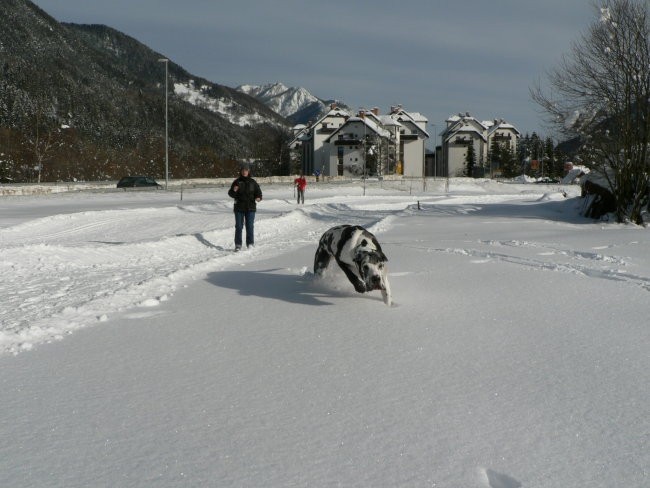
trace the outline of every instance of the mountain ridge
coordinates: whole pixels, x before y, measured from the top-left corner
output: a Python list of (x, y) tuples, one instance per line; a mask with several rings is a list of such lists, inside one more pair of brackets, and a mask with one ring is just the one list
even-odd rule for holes
[(334, 100), (324, 100), (317, 97), (312, 94), (306, 89), (302, 87), (288, 87), (280, 82), (275, 82), (262, 85), (255, 85), (245, 84), (239, 85), (236, 89), (241, 92), (254, 97), (285, 118), (293, 124), (305, 124), (318, 119), (324, 115), (329, 110), (331, 105), (335, 103), (342, 108), (349, 109), (346, 105)]

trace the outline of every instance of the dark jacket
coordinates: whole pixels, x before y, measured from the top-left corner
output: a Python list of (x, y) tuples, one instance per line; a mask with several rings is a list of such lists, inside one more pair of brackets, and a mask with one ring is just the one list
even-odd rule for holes
[[(229, 196), (235, 199), (234, 208), (235, 211), (256, 211), (256, 198), (262, 199), (262, 192), (257, 182), (253, 178), (249, 177), (240, 176), (235, 180), (234, 180), (228, 192)], [(238, 191), (234, 191), (235, 186), (239, 187)]]

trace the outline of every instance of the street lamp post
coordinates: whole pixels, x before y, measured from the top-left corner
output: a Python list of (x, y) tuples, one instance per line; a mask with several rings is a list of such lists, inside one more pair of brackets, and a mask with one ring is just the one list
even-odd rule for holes
[(363, 170), (363, 196), (367, 195), (366, 194), (366, 174), (367, 168), (366, 164), (367, 152), (367, 148), (366, 146), (367, 142), (366, 119), (365, 121), (366, 113), (366, 109), (362, 107), (360, 110), (361, 120), (363, 124), (364, 128), (363, 151), (363, 165), (364, 163)]
[(168, 188), (169, 172), (168, 143), (168, 64), (169, 60), (166, 58), (162, 58), (157, 61), (165, 63), (165, 191)]
[[(423, 141), (422, 149), (423, 147), (422, 156), (422, 181), (423, 185), (422, 192), (426, 191), (426, 144), (424, 139), (424, 137), (422, 143)], [(426, 127), (427, 123), (425, 121), (424, 125), (424, 129), (426, 134)]]

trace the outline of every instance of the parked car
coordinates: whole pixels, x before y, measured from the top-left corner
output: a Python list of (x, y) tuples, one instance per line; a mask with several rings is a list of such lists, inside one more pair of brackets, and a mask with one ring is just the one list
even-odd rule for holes
[(556, 178), (544, 177), (543, 177), (536, 180), (535, 183), (540, 184), (555, 184), (560, 183), (560, 180)]
[(117, 188), (125, 188), (146, 187), (159, 189), (162, 188), (162, 185), (158, 184), (154, 179), (146, 176), (124, 176), (117, 184)]

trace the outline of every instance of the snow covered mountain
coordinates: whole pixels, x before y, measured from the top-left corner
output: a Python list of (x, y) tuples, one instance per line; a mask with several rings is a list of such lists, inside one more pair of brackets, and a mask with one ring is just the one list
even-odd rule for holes
[(189, 79), (175, 81), (173, 90), (175, 95), (186, 102), (197, 107), (202, 108), (219, 115), (227, 120), (232, 124), (243, 127), (264, 124), (281, 127), (285, 125), (285, 121), (279, 119), (268, 112), (262, 111), (257, 108), (248, 106), (235, 96), (224, 96), (220, 93), (215, 93), (216, 84), (203, 80), (199, 85), (195, 79)]
[(253, 97), (290, 121), (295, 124), (300, 123), (305, 123), (310, 120), (317, 119), (327, 111), (334, 100), (322, 100), (312, 94), (304, 88), (300, 87), (288, 87), (282, 83), (279, 82), (262, 85), (250, 85), (246, 84), (238, 86), (237, 90)]
[(276, 112), (285, 117), (290, 116), (308, 106), (316, 104), (325, 106), (318, 98), (314, 96), (305, 89), (301, 87), (288, 87), (281, 83), (273, 83), (260, 86), (252, 85), (240, 85), (237, 90), (254, 97)]

